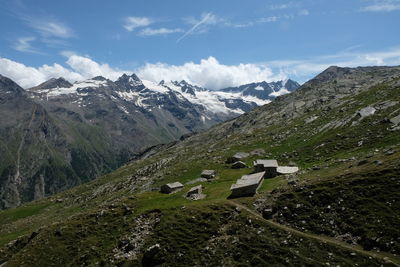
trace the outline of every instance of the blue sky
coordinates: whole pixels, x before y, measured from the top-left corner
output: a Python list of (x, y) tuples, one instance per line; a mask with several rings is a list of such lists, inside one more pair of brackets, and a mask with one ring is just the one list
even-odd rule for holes
[(14, 79), (24, 87), (32, 86), (54, 76), (63, 76), (72, 81), (99, 75), (114, 79), (124, 72), (137, 72), (141, 78), (157, 81), (164, 79), (188, 80), (199, 85), (216, 88), (241, 84), (253, 81), (282, 79), (287, 77), (303, 82), (330, 65), (350, 66), (369, 65), (400, 65), (400, 0), (306, 0), (298, 1), (234, 0), (192, 1), (182, 0), (108, 1), (0, 0), (0, 73)]

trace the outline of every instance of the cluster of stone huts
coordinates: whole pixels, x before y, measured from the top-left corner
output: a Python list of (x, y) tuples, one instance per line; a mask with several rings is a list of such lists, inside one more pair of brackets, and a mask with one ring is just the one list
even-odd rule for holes
[[(279, 166), (277, 160), (271, 159), (258, 159), (253, 162), (254, 168), (254, 173), (246, 175), (244, 175), (233, 184), (230, 189), (231, 193), (230, 197), (236, 197), (251, 196), (257, 193), (257, 191), (265, 178), (272, 178), (278, 175), (287, 174), (292, 174), (298, 171), (299, 167), (287, 166)], [(243, 160), (252, 155), (264, 155), (265, 151), (260, 148), (249, 153), (243, 152), (239, 152), (227, 159), (226, 163), (232, 164), (230, 167), (234, 169), (247, 167)], [(179, 182), (173, 182), (161, 186), (160, 192), (170, 194), (180, 191), (185, 186)], [(191, 188), (185, 195), (186, 198), (194, 200), (200, 199), (204, 197), (202, 193), (203, 185), (199, 185)], [(188, 184), (206, 181), (216, 178), (216, 170), (202, 170), (201, 177), (187, 183)]]
[[(205, 197), (205, 196), (202, 192), (203, 187), (202, 185), (198, 185), (189, 189), (189, 190), (185, 195), (186, 198), (193, 200), (197, 200)], [(170, 194), (175, 193), (181, 190), (185, 186), (181, 183), (179, 182), (172, 182), (174, 183), (169, 183), (162, 186), (161, 187), (160, 191), (163, 193)], [(215, 178), (216, 176), (216, 171), (214, 170), (203, 170), (201, 174), (201, 177), (194, 180), (186, 184), (210, 180)]]
[(257, 191), (262, 184), (264, 178), (272, 178), (278, 175), (295, 173), (299, 170), (298, 167), (283, 166), (279, 166), (277, 160), (259, 159), (253, 162), (254, 168), (254, 174), (244, 175), (233, 184), (230, 189), (232, 193), (230, 197), (236, 197), (251, 196), (257, 193)]

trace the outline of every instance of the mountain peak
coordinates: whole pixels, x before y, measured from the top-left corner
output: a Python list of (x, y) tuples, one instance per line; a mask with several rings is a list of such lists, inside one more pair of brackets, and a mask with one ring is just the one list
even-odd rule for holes
[(72, 84), (65, 79), (61, 77), (57, 78), (52, 78), (42, 83), (37, 86), (30, 88), (30, 90), (46, 89), (59, 88), (68, 88), (72, 86)]
[(289, 79), (287, 79), (283, 85), (288, 91), (293, 91), (300, 87), (300, 84), (297, 82), (293, 80)]
[(24, 93), (25, 91), (25, 90), (12, 80), (0, 74), (0, 93), (2, 92), (18, 94), (19, 95)]
[(96, 76), (94, 77), (90, 80), (104, 81), (108, 80), (104, 77), (102, 76)]
[(141, 80), (136, 74), (132, 73), (130, 76), (124, 73), (121, 77), (119, 77), (115, 83), (121, 91), (129, 91), (133, 90), (136, 91), (140, 90), (144, 88), (144, 86)]

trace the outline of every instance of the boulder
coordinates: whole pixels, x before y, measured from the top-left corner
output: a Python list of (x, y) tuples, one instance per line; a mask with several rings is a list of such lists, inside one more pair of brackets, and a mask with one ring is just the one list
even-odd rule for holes
[(358, 111), (357, 114), (358, 115), (362, 118), (372, 115), (376, 112), (376, 109), (374, 107), (370, 106), (369, 106), (367, 107), (366, 107)]
[(252, 156), (254, 155), (258, 156), (262, 156), (266, 154), (265, 150), (263, 149), (254, 149), (256, 150), (252, 150), (249, 154)]
[(278, 166), (277, 169), (277, 173), (280, 174), (290, 174), (295, 173), (299, 171), (299, 168), (298, 167), (282, 166)]
[(200, 182), (205, 182), (209, 180), (206, 178), (199, 177), (201, 178), (197, 178), (186, 183), (186, 185), (192, 184)]
[(245, 152), (237, 152), (236, 154), (232, 156), (227, 159), (226, 163), (232, 163), (243, 160), (244, 159), (250, 156), (250, 154)]

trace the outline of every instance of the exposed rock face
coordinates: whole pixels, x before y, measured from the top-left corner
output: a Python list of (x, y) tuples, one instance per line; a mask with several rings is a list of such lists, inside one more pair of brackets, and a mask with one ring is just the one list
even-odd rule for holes
[(70, 173), (69, 181), (65, 181), (62, 175), (54, 177), (54, 174), (68, 167), (57, 164), (56, 157), (65, 157), (69, 154), (66, 147), (66, 140), (58, 128), (53, 122), (44, 108), (30, 100), (24, 90), (7, 78), (0, 76), (0, 116), (2, 119), (0, 123), (0, 154), (2, 155), (0, 165), (0, 209), (5, 208), (13, 207), (25, 201), (42, 197), (47, 190), (48, 193), (57, 191), (57, 188), (66, 188), (77, 184), (78, 178)]

